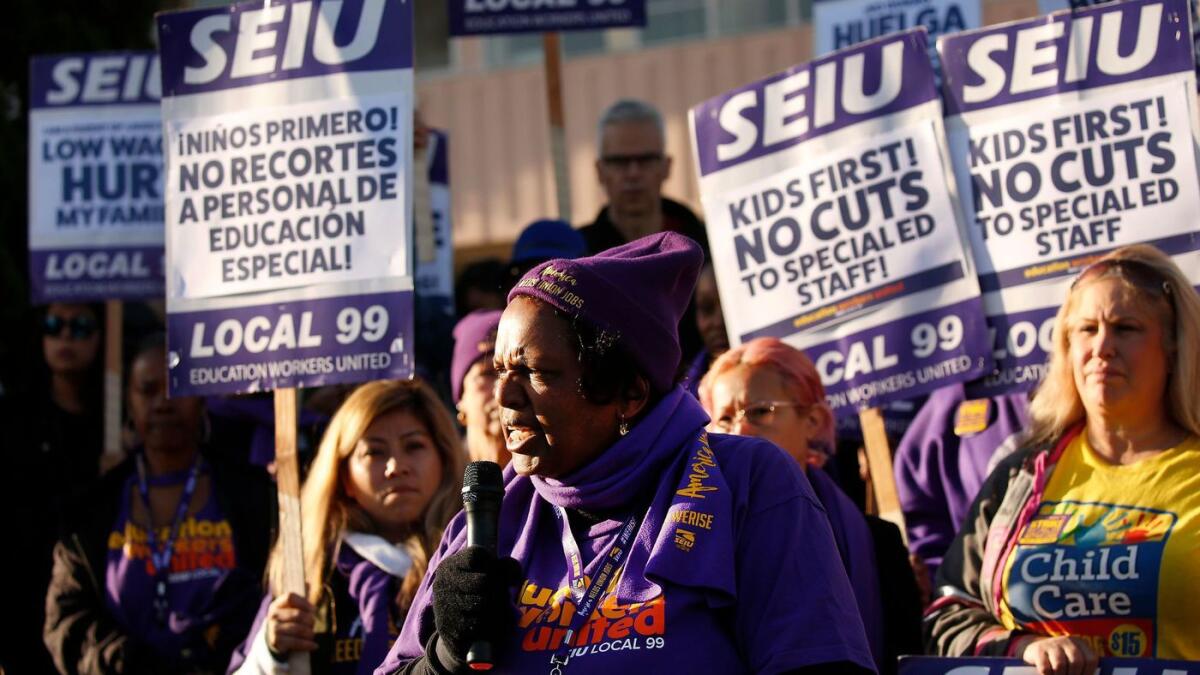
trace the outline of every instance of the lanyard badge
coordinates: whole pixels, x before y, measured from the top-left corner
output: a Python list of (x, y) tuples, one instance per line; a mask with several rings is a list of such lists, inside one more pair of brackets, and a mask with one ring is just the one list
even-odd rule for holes
[(186, 482), (167, 538), (162, 544), (160, 552), (153, 522), (145, 460), (143, 454), (137, 454), (138, 489), (147, 513), (148, 525), (146, 532), (148, 549), (154, 571), (154, 595), (153, 604), (157, 621), (161, 624), (166, 624), (169, 611), (167, 584), (174, 544), (186, 515), (197, 484), (201, 461), (199, 454), (192, 466)]
[(623, 566), (637, 532), (639, 524), (638, 515), (631, 515), (624, 523), (617, 539), (603, 556), (603, 560), (594, 578), (588, 583), (583, 572), (582, 556), (570, 529), (567, 512), (563, 507), (555, 506), (554, 510), (562, 531), (562, 544), (567, 564), (569, 590), (577, 608), (558, 648), (551, 657), (551, 675), (562, 675), (570, 659), (571, 641), (591, 616), (601, 598), (615, 576)]

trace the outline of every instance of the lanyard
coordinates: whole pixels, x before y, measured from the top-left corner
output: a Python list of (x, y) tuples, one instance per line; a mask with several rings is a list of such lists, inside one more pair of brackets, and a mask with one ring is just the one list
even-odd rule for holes
[(145, 463), (143, 454), (137, 454), (138, 489), (146, 509), (149, 525), (146, 531), (148, 547), (154, 570), (155, 594), (154, 605), (156, 617), (160, 624), (166, 624), (168, 614), (167, 581), (175, 541), (187, 512), (197, 484), (201, 461), (198, 454), (192, 466), (179, 502), (169, 534), (160, 551), (156, 539), (156, 531), (153, 522)]
[(616, 541), (603, 556), (603, 562), (589, 586), (583, 572), (582, 559), (579, 548), (571, 532), (566, 509), (555, 505), (554, 510), (562, 531), (562, 545), (567, 561), (569, 590), (576, 605), (576, 611), (558, 648), (551, 657), (551, 675), (561, 675), (568, 663), (571, 649), (570, 642), (594, 611), (600, 598), (607, 589), (613, 577), (622, 567), (640, 523), (637, 515), (631, 515), (624, 523)]

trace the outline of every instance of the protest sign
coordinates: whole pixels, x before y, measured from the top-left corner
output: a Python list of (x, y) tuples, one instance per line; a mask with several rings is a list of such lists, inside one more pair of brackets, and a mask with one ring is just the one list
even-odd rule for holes
[(646, 25), (645, 0), (449, 0), (449, 35), (454, 36), (582, 30), (642, 26)]
[(960, 235), (924, 29), (917, 29), (843, 50), (704, 102), (691, 110), (690, 119), (712, 257), (730, 339), (735, 345), (760, 336), (776, 336), (805, 351), (821, 374), (830, 406), (838, 413), (913, 397), (951, 383), (974, 378), (989, 368), (986, 332), (975, 274)]
[[(929, 657), (901, 657), (898, 666), (898, 675), (1037, 675), (1038, 669), (1018, 659), (1004, 658), (951, 658)], [(1138, 658), (1102, 658), (1096, 675), (1200, 675), (1200, 662)]]
[(946, 128), (963, 211), (994, 340), (997, 369), (977, 388), (988, 394), (1032, 389), (1042, 377), (1050, 349), (1053, 318), (1076, 272), (1119, 245), (1147, 242), (1172, 255), (1194, 282), (1200, 281), (1200, 237), (1194, 221), (1200, 207), (1197, 191), (1195, 82), (1187, 0), (1132, 0), (949, 36), (938, 41), (945, 69)]
[(415, 283), (417, 295), (440, 307), (445, 306), (453, 315), (454, 291), (453, 247), (448, 160), (448, 136), (443, 131), (430, 131), (427, 152), (427, 173), (429, 192), (429, 204), (432, 222), (432, 245), (428, 256), (415, 260)]
[(163, 294), (163, 260), (162, 135), (159, 107), (159, 60), (153, 52), (108, 52), (38, 57), (31, 59), (29, 159), (29, 235), (31, 295), (34, 303), (156, 298)]
[(928, 33), (929, 55), (934, 65), (935, 78), (940, 71), (935, 43), (939, 36), (982, 26), (982, 0), (815, 0), (813, 4), (813, 28), (816, 55), (821, 55), (865, 41), (924, 25)]
[(170, 383), (173, 396), (251, 391), (405, 377), (412, 372), (411, 352), (413, 279), (410, 180), (412, 141), (411, 3), (382, 0), (251, 3), (231, 7), (163, 14), (158, 19), (162, 61), (164, 143), (166, 147), (167, 294)]

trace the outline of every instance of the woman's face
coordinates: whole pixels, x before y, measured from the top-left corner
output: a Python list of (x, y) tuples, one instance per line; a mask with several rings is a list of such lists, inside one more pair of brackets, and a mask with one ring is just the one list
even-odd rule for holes
[(199, 430), (203, 404), (200, 398), (186, 397), (167, 398), (166, 349), (156, 348), (143, 353), (135, 358), (131, 366), (129, 378), (129, 410), (135, 429), (147, 450), (152, 451), (170, 452), (195, 448), (199, 439)]
[(44, 357), (51, 372), (60, 375), (80, 373), (87, 370), (97, 358), (100, 342), (99, 319), (87, 305), (55, 303), (48, 306), (43, 325), (43, 347)]
[(697, 327), (707, 352), (715, 359), (729, 349), (728, 339), (714, 272), (711, 266), (706, 266), (698, 279), (695, 291), (696, 317)]
[(581, 368), (566, 320), (556, 315), (548, 305), (523, 297), (516, 297), (502, 315), (498, 332), (494, 363), (498, 375), (497, 394), (507, 449), (513, 454), (512, 464), (518, 474), (561, 477), (582, 466), (597, 456), (618, 438), (618, 403), (596, 404), (586, 400), (580, 390)]
[(1088, 415), (1120, 421), (1152, 420), (1158, 418), (1163, 410), (1169, 366), (1169, 357), (1164, 348), (1165, 317), (1155, 303), (1147, 302), (1145, 294), (1134, 290), (1115, 277), (1103, 277), (1085, 284), (1078, 292), (1078, 302), (1068, 318), (1069, 352), (1075, 384)]
[(798, 406), (786, 389), (783, 377), (774, 369), (764, 366), (742, 364), (721, 373), (714, 382), (711, 391), (710, 430), (738, 435), (758, 437), (773, 442), (806, 468), (810, 460), (810, 443), (820, 431), (821, 419), (817, 406)]
[(442, 462), (433, 438), (424, 423), (407, 410), (394, 410), (378, 417), (370, 424), (348, 458), (343, 478), (343, 486), (350, 498), (368, 515), (385, 538), (397, 541), (421, 519), (442, 480)]
[(495, 394), (496, 375), (491, 359), (487, 358), (473, 364), (464, 377), (462, 389), (462, 396), (457, 406), (462, 415), (462, 420), (466, 430), (468, 451), (473, 461), (485, 460), (494, 461), (504, 466), (509, 461), (500, 421), (499, 407)]

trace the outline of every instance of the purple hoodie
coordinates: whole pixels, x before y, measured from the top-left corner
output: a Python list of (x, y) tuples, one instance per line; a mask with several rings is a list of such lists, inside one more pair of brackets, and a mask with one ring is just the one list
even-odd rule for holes
[[(872, 670), (871, 653), (825, 513), (799, 467), (773, 445), (757, 439), (713, 434), (706, 445), (697, 439), (708, 419), (699, 405), (682, 387), (675, 387), (633, 430), (592, 462), (560, 480), (516, 476), (509, 467), (500, 517), (499, 548), (521, 562), (525, 578), (514, 599), (519, 613), (518, 628), (507, 642), (496, 646), (496, 673), (547, 672), (550, 658), (575, 610), (566, 590), (567, 568), (552, 504), (591, 512), (640, 511), (641, 525), (623, 571), (572, 643), (570, 675), (621, 672), (779, 672), (814, 664), (848, 660)], [(376, 675), (384, 675), (423, 653), (423, 645), (434, 630), (431, 585), (438, 561), (465, 546), (464, 516), (460, 513), (449, 525), (410, 610), (401, 635)], [(621, 518), (571, 527), (586, 561), (584, 574), (591, 577), (623, 524)], [(640, 494), (649, 505), (633, 508)]]
[(1024, 392), (991, 397), (985, 430), (960, 436), (955, 433), (956, 418), (960, 404), (967, 400), (963, 384), (954, 384), (935, 391), (920, 410), (898, 446), (894, 461), (894, 470), (898, 493), (905, 518), (910, 550), (924, 560), (934, 575), (983, 482), (996, 464), (1018, 447), (1020, 438), (1028, 423), (1028, 401)]

